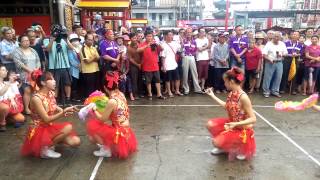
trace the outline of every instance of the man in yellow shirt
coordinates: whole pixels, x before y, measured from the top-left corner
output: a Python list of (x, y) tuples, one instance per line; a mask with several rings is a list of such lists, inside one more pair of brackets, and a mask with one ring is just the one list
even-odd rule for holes
[(100, 78), (99, 71), (100, 73), (98, 64), (100, 57), (96, 48), (93, 46), (94, 42), (94, 38), (93, 34), (87, 34), (85, 37), (85, 43), (81, 51), (81, 69), (83, 80), (84, 93), (85, 97), (87, 97), (93, 92), (99, 88), (99, 76)]

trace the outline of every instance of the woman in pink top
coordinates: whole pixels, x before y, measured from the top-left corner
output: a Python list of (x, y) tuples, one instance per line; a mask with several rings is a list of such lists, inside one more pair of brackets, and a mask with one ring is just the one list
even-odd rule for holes
[(311, 39), (312, 44), (310, 46), (306, 47), (305, 54), (306, 58), (305, 65), (304, 77), (303, 90), (303, 95), (306, 95), (307, 93), (307, 85), (309, 90), (309, 94), (315, 93), (314, 92), (314, 90), (317, 78), (320, 68), (320, 46), (318, 45), (319, 37), (315, 35), (314, 34)]

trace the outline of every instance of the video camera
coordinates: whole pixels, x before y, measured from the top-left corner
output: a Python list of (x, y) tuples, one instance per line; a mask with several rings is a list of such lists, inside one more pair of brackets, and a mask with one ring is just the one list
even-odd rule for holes
[(150, 43), (150, 47), (152, 51), (156, 51), (157, 50), (157, 46), (158, 46), (156, 42), (154, 40), (154, 43), (153, 41), (151, 45)]
[(59, 24), (55, 24), (57, 25), (53, 25), (51, 28), (51, 36), (56, 38), (57, 39), (67, 39), (68, 36), (66, 27), (63, 26)]

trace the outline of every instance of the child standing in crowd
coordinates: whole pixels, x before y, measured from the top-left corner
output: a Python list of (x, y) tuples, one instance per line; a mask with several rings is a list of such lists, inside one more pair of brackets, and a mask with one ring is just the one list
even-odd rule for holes
[(61, 157), (61, 153), (55, 152), (55, 145), (59, 144), (63, 144), (74, 147), (80, 145), (80, 138), (76, 136), (71, 123), (67, 122), (54, 122), (62, 117), (72, 115), (75, 109), (74, 107), (68, 107), (64, 109), (60, 108), (56, 103), (54, 92), (56, 85), (53, 75), (49, 72), (42, 73), (39, 69), (31, 73), (32, 78), (36, 83), (40, 90), (35, 93), (32, 98), (30, 103), (31, 115), (33, 123), (29, 128), (23, 145), (21, 151), (22, 155), (27, 156), (32, 156), (44, 158), (57, 158)]
[[(2, 132), (6, 131), (7, 118), (9, 118), (15, 123), (15, 127), (19, 127), (25, 120), (24, 116), (20, 113), (23, 111), (23, 106), (22, 97), (19, 92), (18, 86), (19, 82), (17, 82), (19, 76), (13, 72), (12, 71), (8, 73), (6, 67), (4, 65), (0, 65), (0, 132)], [(7, 73), (8, 75), (9, 81), (5, 81), (3, 80), (7, 77)]]
[[(104, 88), (110, 98), (103, 112), (98, 112), (95, 106), (93, 109), (94, 115), (87, 121), (87, 130), (89, 137), (90, 141), (98, 145), (99, 149), (98, 151), (94, 151), (93, 154), (100, 157), (109, 157), (126, 158), (137, 150), (137, 141), (134, 133), (130, 127), (129, 116), (129, 110), (126, 99), (123, 93), (122, 94), (118, 87), (119, 81), (119, 76), (117, 72), (113, 72), (111, 73), (107, 73), (105, 79)], [(112, 123), (111, 125), (106, 123), (110, 119)]]
[(239, 160), (247, 160), (252, 158), (255, 153), (256, 149), (254, 134), (253, 125), (256, 121), (256, 117), (253, 111), (252, 105), (250, 100), (246, 93), (242, 90), (241, 85), (242, 81), (244, 81), (244, 74), (239, 68), (235, 67), (227, 71), (224, 75), (224, 81), (227, 88), (231, 91), (227, 98), (227, 101), (225, 102), (216, 97), (212, 91), (212, 89), (207, 89), (206, 93), (219, 104), (225, 108), (228, 113), (229, 117), (227, 118), (216, 118), (208, 121), (207, 126), (208, 129), (213, 138), (212, 142), (215, 148), (210, 152), (215, 155), (223, 153), (228, 153), (229, 160), (233, 160), (235, 157)]

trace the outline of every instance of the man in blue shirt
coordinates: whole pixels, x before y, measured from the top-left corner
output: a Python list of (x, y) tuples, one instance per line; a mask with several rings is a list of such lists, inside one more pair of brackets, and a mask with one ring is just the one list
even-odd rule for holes
[[(69, 47), (69, 49), (75, 49), (66, 37), (62, 37), (62, 36), (59, 31), (58, 36), (55, 37), (51, 36), (50, 39), (44, 39), (43, 43), (47, 50), (49, 55), (49, 70), (53, 73), (56, 83), (56, 97), (58, 97), (60, 88), (64, 86), (65, 93), (65, 97), (67, 101), (67, 103), (69, 103), (71, 94), (71, 77), (69, 71), (70, 66), (67, 52)], [(58, 31), (54, 28), (52, 28), (51, 31)], [(61, 25), (59, 28), (62, 29)]]
[(1, 32), (3, 36), (3, 39), (0, 43), (1, 59), (1, 63), (4, 64), (7, 70), (11, 70), (15, 71), (15, 65), (11, 54), (15, 48), (16, 49), (18, 47), (16, 43), (14, 42), (13, 37), (13, 29), (9, 27), (2, 27)]

